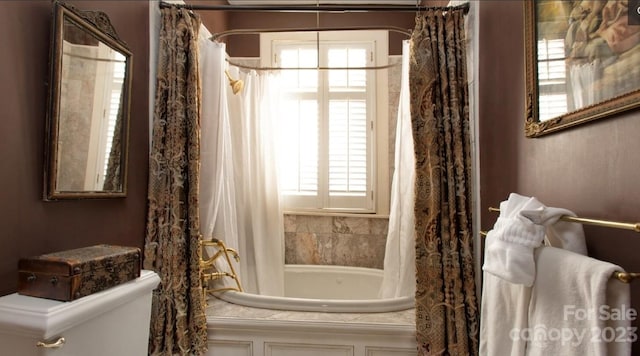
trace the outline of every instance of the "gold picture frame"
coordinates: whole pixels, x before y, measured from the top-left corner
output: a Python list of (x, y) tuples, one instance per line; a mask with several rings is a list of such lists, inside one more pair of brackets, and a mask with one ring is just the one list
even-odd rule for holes
[(640, 26), (632, 24), (640, 22), (640, 14), (630, 11), (635, 9), (635, 2), (624, 0), (569, 1), (563, 0), (528, 0), (524, 2), (525, 10), (526, 82), (526, 110), (525, 133), (526, 137), (538, 137), (594, 120), (603, 118), (640, 106)]

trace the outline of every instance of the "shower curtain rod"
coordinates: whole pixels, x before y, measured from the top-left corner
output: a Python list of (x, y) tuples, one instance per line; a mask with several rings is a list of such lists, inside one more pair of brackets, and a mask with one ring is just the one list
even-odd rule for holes
[[(390, 26), (353, 26), (351, 27), (326, 27), (304, 28), (275, 28), (253, 29), (240, 29), (223, 31), (212, 35), (209, 40), (215, 41), (223, 37), (231, 35), (240, 35), (282, 32), (312, 32), (335, 31), (364, 30), (386, 30), (400, 33), (410, 37), (413, 31), (398, 27)], [(400, 63), (378, 66), (352, 67), (327, 67), (323, 66), (307, 67), (256, 67), (233, 62), (227, 59), (228, 63), (239, 68), (257, 70), (273, 71), (278, 70), (373, 70), (386, 69), (402, 64)]]
[(240, 35), (285, 32), (315, 32), (338, 31), (367, 30), (385, 30), (400, 33), (409, 37), (411, 36), (412, 32), (411, 30), (393, 26), (351, 26), (349, 27), (317, 27), (309, 28), (311, 27), (299, 28), (277, 28), (247, 29), (235, 29), (223, 31), (213, 34), (210, 39), (214, 41), (230, 35)]
[[(335, 31), (366, 30), (386, 30), (400, 33), (410, 37), (412, 33), (410, 30), (392, 26), (377, 26), (373, 27), (363, 26), (354, 27), (338, 27), (294, 28), (275, 28), (253, 29), (240, 29), (223, 31), (212, 35), (209, 40), (215, 41), (223, 37), (231, 35), (240, 35), (283, 32), (312, 32)], [(290, 67), (286, 68), (280, 67), (256, 67), (233, 62), (226, 60), (229, 64), (243, 69), (264, 70), (352, 70), (377, 70), (390, 68), (400, 64), (392, 64), (380, 66), (352, 67), (324, 67), (320, 66), (312, 67)]]
[(417, 12), (431, 10), (440, 10), (444, 11), (448, 10), (463, 9), (466, 15), (469, 10), (469, 3), (462, 4), (457, 6), (448, 7), (436, 6), (392, 5), (287, 5), (275, 6), (277, 5), (265, 6), (233, 5), (200, 5), (178, 4), (170, 3), (162, 1), (159, 8), (167, 8), (172, 7), (183, 8), (191, 10), (220, 11), (241, 11), (264, 12), (311, 12), (315, 13), (320, 12)]
[[(270, 6), (224, 5), (199, 5), (179, 4), (162, 1), (159, 4), (160, 8), (184, 8), (189, 10), (220, 11), (284, 12), (309, 12), (313, 13), (328, 12), (335, 12), (339, 13), (352, 12), (418, 12), (432, 10), (439, 10), (444, 11), (462, 9), (466, 15), (468, 14), (470, 6), (468, 2), (460, 5), (448, 7), (444, 6), (396, 5), (304, 5)], [(228, 35), (239, 34), (251, 34), (255, 32), (261, 32), (310, 31), (317, 32), (333, 30), (335, 31), (344, 30), (372, 30), (376, 29), (393, 31), (402, 33), (408, 36), (411, 36), (411, 31), (395, 27), (376, 26), (378, 27), (327, 28), (299, 29), (269, 29), (257, 30), (253, 29), (224, 31), (211, 37), (211, 41)], [(359, 67), (319, 67), (321, 66), (302, 68), (257, 67), (239, 64), (227, 61), (228, 63), (240, 68), (258, 70), (370, 70), (387, 69), (399, 64), (395, 64), (379, 66)]]
[[(630, 223), (596, 219), (575, 217), (566, 215), (563, 215), (560, 220), (568, 222), (572, 222), (590, 225), (613, 228), (628, 230), (634, 231), (640, 233), (640, 223)], [(629, 283), (635, 279), (640, 278), (640, 273), (617, 271), (613, 273), (612, 277), (617, 279), (624, 283)], [(489, 212), (500, 212), (500, 208), (489, 207)], [(486, 237), (488, 233), (485, 231), (480, 231), (481, 235)]]
[(387, 69), (392, 67), (401, 65), (401, 63), (390, 64), (386, 65), (378, 66), (352, 67), (327, 67), (323, 66), (305, 67), (259, 67), (241, 64), (230, 61), (227, 59), (228, 64), (239, 68), (260, 71), (269, 71), (292, 70), (376, 70)]

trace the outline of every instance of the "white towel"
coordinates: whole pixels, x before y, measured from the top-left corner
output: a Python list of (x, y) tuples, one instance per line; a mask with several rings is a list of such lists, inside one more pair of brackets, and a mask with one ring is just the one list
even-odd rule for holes
[[(635, 331), (630, 328), (633, 316), (624, 314), (630, 309), (630, 294), (629, 285), (611, 278), (614, 271), (623, 270), (616, 265), (564, 250), (552, 247), (542, 247), (535, 250), (537, 277), (531, 292), (528, 315), (528, 328), (513, 334), (519, 342), (527, 341), (526, 355), (581, 355), (631, 355), (631, 341), (636, 336)], [(611, 315), (615, 312), (620, 312), (622, 319)]]
[[(526, 278), (533, 278), (535, 272), (533, 254), (533, 246), (541, 243), (543, 236), (543, 228), (534, 226), (530, 221), (519, 216), (519, 212), (524, 206), (531, 209), (542, 206), (537, 200), (512, 193), (507, 200), (500, 203), (500, 215), (494, 227), (488, 234), (485, 240), (483, 284), (482, 290), (479, 355), (483, 356), (506, 355), (524, 355), (527, 340), (515, 340), (510, 337), (510, 330), (527, 328), (528, 322), (528, 309), (531, 288), (521, 284), (515, 284), (507, 281), (516, 279), (524, 274)], [(528, 237), (534, 236), (537, 242), (524, 245), (510, 238), (509, 231), (516, 232), (520, 226), (520, 231), (529, 232)], [(508, 229), (509, 222), (516, 226), (512, 229)]]
[(536, 224), (519, 213), (524, 210), (534, 210), (545, 206), (535, 198), (522, 196), (511, 192), (507, 201), (500, 202), (500, 214), (493, 229), (489, 231), (486, 238), (485, 255), (483, 270), (509, 282), (531, 286), (535, 278), (535, 267), (533, 255), (533, 250), (542, 244), (544, 237), (544, 226)]
[(500, 214), (494, 227), (488, 234), (486, 240), (485, 261), (482, 270), (513, 283), (531, 286), (535, 279), (535, 265), (533, 257), (533, 250), (542, 245), (543, 241), (550, 245), (586, 255), (587, 251), (582, 225), (578, 223), (565, 222), (560, 220), (563, 215), (576, 216), (571, 210), (545, 206), (534, 197), (526, 197), (512, 192), (508, 199), (500, 204)]
[(533, 210), (524, 210), (519, 213), (526, 217), (534, 223), (546, 226), (545, 233), (545, 244), (551, 246), (575, 252), (583, 255), (587, 255), (587, 250), (582, 223), (568, 222), (559, 219), (563, 216), (577, 216), (574, 212), (566, 209), (551, 207), (544, 207)]
[[(526, 340), (513, 336), (514, 330), (525, 330), (528, 326), (528, 311), (532, 289), (522, 284), (514, 284), (502, 278), (506, 275), (510, 280), (523, 281), (521, 277), (532, 282), (535, 276), (535, 264), (533, 246), (541, 245), (542, 235), (546, 234), (549, 244), (576, 252), (586, 254), (585, 238), (581, 224), (558, 221), (561, 215), (575, 215), (574, 213), (564, 209), (546, 207), (534, 198), (527, 197), (513, 193), (508, 200), (500, 203), (500, 218), (509, 219), (514, 223), (527, 226), (537, 222), (539, 227), (525, 228), (521, 230), (534, 232), (528, 235), (536, 241), (527, 243), (531, 248), (518, 248), (517, 243), (504, 233), (509, 230), (503, 228), (501, 232), (491, 230), (486, 238), (481, 308), (480, 339), (480, 355), (486, 356), (501, 355), (525, 355)], [(509, 253), (514, 245), (525, 259), (517, 260), (517, 254)], [(519, 271), (508, 270), (509, 266), (521, 266)], [(496, 258), (499, 263), (492, 263), (492, 258)], [(496, 274), (490, 273), (494, 266)], [(516, 232), (517, 228), (510, 231)], [(546, 228), (539, 225), (547, 225)]]
[(514, 284), (489, 273), (485, 272), (483, 276), (483, 282), (480, 317), (480, 331), (479, 356), (489, 356), (508, 355), (513, 356), (525, 354), (526, 340), (513, 338), (511, 334), (512, 330), (522, 330), (528, 327), (528, 310), (531, 292), (531, 287), (527, 287), (521, 284)]

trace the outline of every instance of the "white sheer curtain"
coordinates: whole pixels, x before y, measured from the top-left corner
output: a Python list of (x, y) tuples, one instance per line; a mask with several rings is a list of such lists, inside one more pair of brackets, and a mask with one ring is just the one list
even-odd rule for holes
[[(274, 77), (270, 75), (258, 75), (253, 71), (244, 78), (244, 90), (237, 95), (232, 94), (225, 73), (226, 45), (203, 39), (201, 43), (202, 89), (201, 158), (201, 185), (200, 190), (201, 228), (206, 240), (212, 236), (224, 241), (228, 246), (237, 249), (240, 255), (240, 262), (236, 269), (245, 290), (251, 293), (280, 296), (284, 293), (284, 233), (283, 218), (276, 177), (275, 139), (272, 127), (275, 123), (273, 118), (277, 110), (273, 96), (278, 94), (273, 83)], [(229, 71), (234, 78), (242, 76), (233, 66)], [(220, 270), (229, 271), (222, 259), (217, 266)], [(226, 286), (234, 285), (232, 280), (224, 280)]]
[(388, 232), (385, 252), (383, 280), (380, 292), (381, 298), (392, 298), (413, 295), (415, 291), (415, 233), (414, 200), (415, 162), (410, 109), (409, 80), (409, 51), (410, 41), (406, 40), (403, 43), (401, 86), (398, 110), (396, 133), (395, 154), (395, 168), (392, 179), (390, 212)]

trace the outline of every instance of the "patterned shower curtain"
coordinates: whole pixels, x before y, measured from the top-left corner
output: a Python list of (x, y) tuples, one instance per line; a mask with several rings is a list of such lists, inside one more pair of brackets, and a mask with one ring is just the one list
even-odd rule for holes
[(477, 355), (479, 329), (478, 306), (475, 292), (471, 194), (471, 167), (469, 111), (469, 96), (467, 82), (464, 34), (464, 9), (446, 11), (432, 10), (420, 13), (416, 16), (416, 26), (413, 33), (410, 63), (411, 113), (416, 159), (415, 204), (416, 246), (416, 324), (419, 355)]
[(184, 9), (170, 8), (161, 10), (161, 23), (152, 143), (150, 155), (147, 228), (145, 242), (144, 268), (156, 271), (161, 279), (160, 286), (154, 291), (149, 346), (149, 355), (200, 355), (206, 352), (207, 344), (205, 305), (200, 278), (200, 260), (199, 203), (198, 199), (200, 147), (200, 78), (198, 58), (198, 31), (200, 27), (200, 18)]

